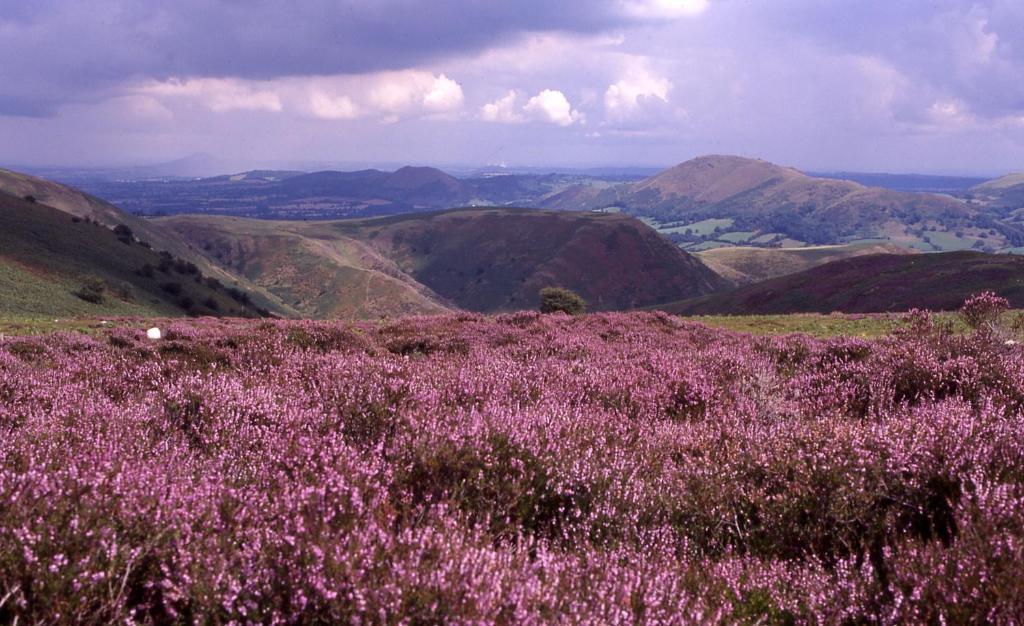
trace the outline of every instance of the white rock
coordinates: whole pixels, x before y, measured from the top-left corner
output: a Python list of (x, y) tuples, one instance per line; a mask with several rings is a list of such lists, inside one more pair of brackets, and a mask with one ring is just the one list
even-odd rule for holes
[(159, 328), (154, 327), (147, 330), (147, 337), (152, 340), (158, 340), (162, 338), (162, 334)]
[(1006, 340), (1003, 345), (1010, 346), (1017, 345), (1018, 342), (1014, 340), (1010, 339), (1011, 340)]

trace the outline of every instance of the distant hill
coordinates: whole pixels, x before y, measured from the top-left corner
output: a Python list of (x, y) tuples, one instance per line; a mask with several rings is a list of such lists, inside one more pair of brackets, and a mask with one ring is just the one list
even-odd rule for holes
[(819, 178), (847, 180), (871, 187), (879, 187), (896, 191), (951, 194), (955, 195), (963, 192), (986, 181), (984, 177), (936, 175), (875, 173), (856, 172), (804, 172), (811, 176)]
[(900, 248), (890, 244), (863, 243), (842, 245), (793, 248), (722, 247), (695, 253), (709, 268), (738, 285), (746, 285), (809, 269), (816, 266), (846, 258), (875, 254), (915, 254), (914, 250)]
[(703, 294), (725, 287), (727, 283), (693, 257), (678, 249), (644, 224), (626, 216), (497, 208), (475, 208), (370, 219), (323, 222), (274, 222), (229, 218), (181, 216), (157, 220), (207, 253), (275, 293), (308, 316), (343, 315), (369, 317), (384, 314), (427, 313), (453, 307), (485, 312), (536, 308), (539, 289), (556, 284), (580, 292), (594, 311), (640, 307)]
[[(994, 250), (1024, 244), (1024, 229), (999, 222), (984, 211), (948, 196), (901, 192), (866, 186), (850, 181), (810, 177), (796, 170), (759, 160), (730, 156), (707, 156), (688, 161), (640, 182), (612, 187), (594, 195), (589, 204), (592, 208), (613, 207), (634, 215), (647, 217), (662, 223), (676, 222), (683, 224), (718, 218), (728, 219), (730, 230), (751, 234), (776, 233), (802, 243), (831, 244), (862, 240), (883, 240), (900, 246), (939, 250), (976, 247)], [(569, 196), (568, 200), (578, 206), (577, 198)]]
[[(589, 194), (636, 177), (609, 174), (606, 178), (581, 173), (515, 174), (488, 171), (465, 178), (457, 178), (437, 168), (405, 166), (395, 171), (376, 170), (304, 172), (257, 170), (199, 179), (113, 179), (99, 177), (77, 183), (129, 212), (148, 215), (170, 215), (182, 213), (197, 213), (294, 220), (322, 220), (377, 216), (439, 210), (463, 206), (526, 206), (543, 208), (551, 197), (576, 189)], [(562, 209), (585, 209), (590, 207), (579, 203), (575, 206), (558, 206)]]
[(1024, 173), (1016, 173), (985, 182), (970, 189), (969, 196), (972, 201), (992, 209), (999, 215), (1016, 223), (1024, 223)]
[(87, 221), (36, 201), (0, 192), (0, 315), (214, 315), (255, 316), (259, 313), (249, 294), (212, 280), (191, 263), (145, 247), (123, 230), (118, 232), (91, 220)]
[(799, 273), (783, 276), (730, 291), (684, 301), (661, 307), (666, 311), (684, 314), (774, 314), (841, 311), (846, 313), (903, 311), (915, 308), (935, 310), (954, 310), (971, 294), (989, 290), (1009, 299), (1014, 307), (1024, 307), (1024, 258), (1014, 255), (995, 255), (966, 251), (913, 255), (895, 255), (891, 254), (860, 256), (827, 263)]

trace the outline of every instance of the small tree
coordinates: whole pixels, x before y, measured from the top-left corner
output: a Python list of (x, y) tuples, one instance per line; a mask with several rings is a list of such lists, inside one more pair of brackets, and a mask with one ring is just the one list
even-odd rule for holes
[(586, 303), (579, 295), (572, 291), (567, 289), (554, 287), (550, 287), (540, 290), (540, 309), (541, 313), (552, 313), (561, 311), (571, 315), (578, 315), (584, 313), (586, 309)]
[(100, 278), (93, 276), (85, 276), (81, 278), (81, 287), (72, 293), (83, 300), (95, 304), (103, 303), (106, 287), (105, 283)]
[(127, 225), (119, 224), (113, 228), (113, 231), (118, 240), (126, 244), (130, 244), (133, 237), (133, 231)]

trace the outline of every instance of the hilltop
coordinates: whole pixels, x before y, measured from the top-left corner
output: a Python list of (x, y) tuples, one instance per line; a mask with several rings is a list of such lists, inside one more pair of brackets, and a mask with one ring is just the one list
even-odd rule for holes
[(842, 311), (848, 313), (904, 311), (915, 308), (939, 311), (954, 310), (969, 296), (984, 291), (992, 291), (1009, 300), (1013, 307), (1024, 307), (1024, 258), (1014, 255), (997, 255), (963, 251), (957, 252), (913, 255), (891, 254), (860, 256), (832, 262), (807, 270), (720, 293), (675, 303), (661, 308), (669, 312), (684, 314), (771, 314)]
[[(988, 213), (949, 196), (904, 192), (865, 186), (852, 181), (818, 178), (758, 159), (716, 155), (693, 159), (640, 182), (613, 187), (592, 195), (587, 203), (594, 208), (608, 207), (651, 219), (661, 225), (671, 224), (679, 242), (708, 240), (721, 241), (722, 245), (763, 244), (773, 239), (786, 245), (835, 244), (867, 240), (932, 251), (974, 248), (995, 250), (1024, 243), (1024, 230), (1017, 226), (1003, 223)], [(721, 239), (699, 232), (701, 224), (714, 221), (714, 231), (732, 238)], [(567, 201), (578, 206), (579, 197), (565, 193)]]
[[(535, 308), (539, 289), (556, 284), (575, 290), (587, 300), (593, 310), (615, 310), (646, 306), (709, 293), (728, 284), (695, 258), (676, 247), (642, 223), (627, 216), (498, 208), (474, 208), (369, 219), (322, 222), (274, 222), (218, 217), (178, 216), (156, 220), (223, 264), (280, 296), (308, 316), (430, 313), (452, 306), (475, 311), (500, 311)], [(358, 308), (346, 294), (370, 294)]]

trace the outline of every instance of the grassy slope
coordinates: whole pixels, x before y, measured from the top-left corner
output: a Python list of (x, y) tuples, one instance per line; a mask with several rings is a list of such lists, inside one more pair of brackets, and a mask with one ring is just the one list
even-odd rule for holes
[(721, 248), (701, 252), (696, 255), (713, 270), (731, 280), (738, 285), (746, 285), (777, 277), (802, 271), (830, 262), (853, 257), (874, 254), (911, 254), (913, 251), (886, 244), (850, 244), (835, 246), (820, 246), (790, 249), (741, 247)]
[(699, 262), (637, 221), (626, 216), (498, 208), (466, 209), (368, 219), (325, 222), (274, 222), (218, 217), (179, 216), (157, 220), (215, 259), (275, 293), (309, 317), (364, 317), (438, 312), (454, 306), (481, 311), (534, 309), (540, 288), (554, 284), (580, 291), (595, 310), (625, 308), (675, 300), (681, 295), (699, 295), (724, 286), (725, 282)]
[(581, 294), (593, 310), (627, 309), (673, 300), (673, 294), (704, 294), (723, 287), (725, 282), (690, 255), (683, 252), (636, 219), (623, 215), (482, 207), (370, 220), (355, 220), (332, 223), (336, 231), (371, 244), (416, 279), (463, 308), (480, 311), (535, 309), (538, 290), (549, 285), (564, 286)]
[(364, 244), (334, 232), (328, 224), (304, 222), (281, 222), (224, 217), (182, 215), (158, 220), (162, 225), (181, 235), (214, 259), (275, 294), (304, 316), (320, 318), (370, 318), (383, 316), (439, 313), (449, 309), (440, 298), (408, 277), (392, 263)]
[[(153, 277), (142, 276), (138, 271), (147, 264), (158, 268), (161, 259), (156, 252), (136, 244), (121, 243), (111, 230), (101, 225), (75, 222), (67, 213), (0, 192), (0, 268), (0, 293), (4, 294), (0, 310), (9, 315), (154, 315), (184, 315), (181, 299), (186, 298), (197, 304), (212, 299), (220, 313), (243, 314), (250, 313), (221, 291), (195, 281), (195, 276), (156, 271)], [(104, 303), (92, 304), (73, 296), (72, 292), (81, 287), (85, 276), (98, 277), (105, 285)], [(165, 283), (181, 284), (181, 293), (172, 295), (160, 287)]]
[(843, 311), (847, 313), (897, 311), (919, 308), (935, 310), (955, 310), (971, 294), (989, 289), (1009, 299), (1014, 307), (1024, 306), (1024, 258), (1011, 255), (993, 255), (971, 252), (952, 252), (920, 255), (872, 255), (846, 259), (819, 266), (803, 272), (773, 279), (727, 292), (680, 302), (664, 307), (667, 311), (688, 314), (769, 314)]
[(227, 285), (235, 286), (249, 293), (257, 304), (282, 315), (294, 315), (295, 311), (271, 294), (241, 277), (227, 271), (196, 251), (178, 236), (161, 228), (152, 221), (139, 218), (125, 212), (107, 202), (73, 188), (44, 179), (0, 168), (0, 191), (21, 198), (31, 195), (39, 202), (74, 216), (93, 219), (109, 227), (123, 224), (131, 228), (138, 238), (151, 244), (154, 250), (165, 250), (177, 257), (193, 263), (206, 275), (213, 277)]

